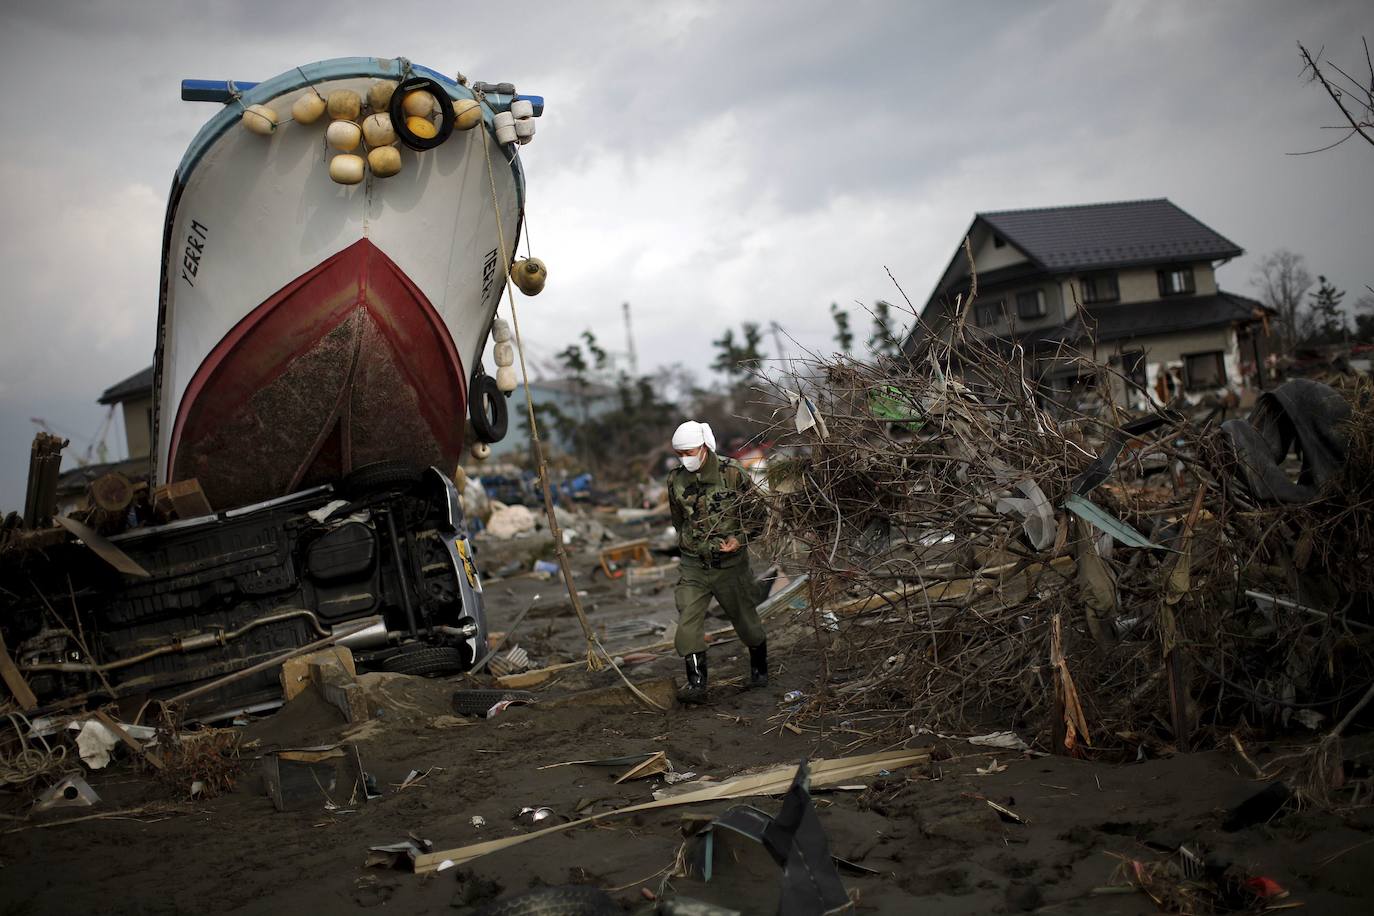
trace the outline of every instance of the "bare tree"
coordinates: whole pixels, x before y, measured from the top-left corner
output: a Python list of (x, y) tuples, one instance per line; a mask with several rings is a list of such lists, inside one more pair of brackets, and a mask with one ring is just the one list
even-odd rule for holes
[(1299, 336), (1299, 313), (1303, 303), (1303, 298), (1313, 284), (1313, 279), (1306, 267), (1304, 257), (1287, 249), (1278, 249), (1265, 256), (1256, 267), (1252, 283), (1260, 292), (1261, 301), (1276, 312), (1282, 352), (1291, 352)]
[(1357, 135), (1374, 145), (1374, 62), (1371, 58), (1368, 41), (1363, 39), (1367, 75), (1357, 79), (1333, 61), (1323, 59), (1324, 48), (1319, 49), (1315, 55), (1299, 42), (1298, 46), (1304, 63), (1303, 72), (1313, 82), (1319, 83), (1342, 114), (1346, 123), (1324, 128), (1344, 132), (1340, 139), (1308, 153), (1321, 152), (1334, 147)]

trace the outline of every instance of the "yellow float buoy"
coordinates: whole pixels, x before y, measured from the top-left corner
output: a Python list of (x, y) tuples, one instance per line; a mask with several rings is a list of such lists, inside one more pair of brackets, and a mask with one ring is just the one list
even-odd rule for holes
[(516, 262), (513, 269), (512, 278), (519, 289), (526, 295), (535, 296), (544, 288), (547, 276), (547, 269), (543, 261), (534, 257)]
[(387, 110), (392, 96), (397, 86), (396, 81), (382, 80), (373, 83), (368, 89), (367, 98), (368, 104), (373, 112), (383, 112)]
[(482, 112), (479, 103), (473, 99), (458, 99), (453, 104), (455, 115), (455, 128), (459, 130), (469, 130), (482, 121)]
[(357, 124), (346, 120), (338, 120), (331, 123), (326, 130), (326, 141), (332, 147), (341, 151), (348, 152), (356, 148), (361, 140), (362, 136), (362, 131)]
[(301, 124), (310, 124), (319, 119), (326, 109), (326, 101), (316, 92), (312, 89), (296, 100), (291, 109), (292, 119)]
[(402, 104), (404, 112), (408, 116), (428, 118), (436, 110), (436, 100), (430, 92), (423, 90), (416, 90), (407, 93)]
[(405, 123), (408, 130), (417, 137), (421, 139), (430, 139), (436, 136), (438, 132), (436, 127), (431, 121), (424, 117), (416, 116), (410, 116), (406, 118)]
[(276, 129), (278, 125), (278, 116), (272, 108), (261, 104), (250, 106), (244, 110), (241, 120), (245, 128), (256, 134), (263, 135), (271, 135)]
[(345, 89), (332, 92), (328, 95), (327, 107), (330, 119), (350, 121), (356, 120), (361, 110), (361, 99), (357, 92)]
[(369, 147), (377, 147), (388, 146), (396, 141), (396, 135), (389, 114), (380, 112), (368, 116), (362, 123), (363, 136)]
[(389, 177), (395, 175), (401, 170), (402, 162), (399, 150), (395, 146), (379, 146), (370, 150), (367, 157), (369, 168), (376, 177)]
[(340, 184), (347, 185), (354, 185), (360, 183), (364, 176), (364, 159), (356, 154), (343, 153), (335, 156), (329, 162), (329, 172), (331, 179)]

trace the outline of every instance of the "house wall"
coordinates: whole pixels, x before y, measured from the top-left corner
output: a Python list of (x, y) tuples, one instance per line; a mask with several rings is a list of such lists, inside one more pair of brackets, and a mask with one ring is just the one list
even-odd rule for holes
[[(1219, 351), (1223, 354), (1227, 388), (1238, 389), (1242, 384), (1239, 343), (1235, 330), (1229, 326), (1124, 340), (1112, 342), (1110, 353), (1115, 357), (1112, 361), (1115, 368), (1120, 368), (1120, 353), (1127, 351), (1145, 351), (1146, 386), (1154, 403), (1161, 403), (1154, 390), (1160, 374), (1175, 371), (1182, 377), (1184, 356)], [(1133, 388), (1129, 393), (1124, 382), (1114, 376), (1112, 380), (1113, 390), (1118, 402), (1140, 409), (1145, 406)], [(1185, 399), (1195, 401), (1209, 392), (1203, 391), (1184, 391)]]
[[(1116, 270), (1118, 284), (1119, 302), (1124, 303), (1152, 301), (1160, 299), (1156, 266)], [(1191, 264), (1196, 295), (1214, 295), (1217, 291), (1214, 270), (1209, 262)], [(1066, 318), (1072, 316), (1075, 302), (1081, 302), (1080, 275), (1075, 275), (1061, 280), (1063, 301), (1067, 304)]]
[[(999, 335), (1010, 334), (1013, 318), (1016, 331), (1020, 333), (1061, 325), (1065, 319), (1064, 301), (1060, 284), (1048, 278), (1036, 280), (1025, 280), (1010, 284), (1003, 284), (979, 290), (978, 297), (974, 304), (975, 311), (979, 304), (988, 305), (999, 299), (1004, 300), (1003, 318), (992, 324), (986, 325), (976, 323), (976, 314), (970, 316), (975, 326)], [(1034, 289), (1040, 289), (1044, 295), (1045, 315), (1035, 319), (1022, 319), (1016, 312), (1016, 295)]]
[(1025, 263), (1028, 259), (1022, 251), (1008, 241), (1001, 247), (996, 247), (992, 233), (982, 229), (978, 234), (982, 235), (981, 239), (977, 238), (973, 239), (974, 261), (977, 271), (981, 273), (1008, 266)]
[(152, 399), (148, 397), (126, 400), (121, 403), (123, 424), (125, 431), (128, 458), (142, 458), (151, 455), (151, 421)]

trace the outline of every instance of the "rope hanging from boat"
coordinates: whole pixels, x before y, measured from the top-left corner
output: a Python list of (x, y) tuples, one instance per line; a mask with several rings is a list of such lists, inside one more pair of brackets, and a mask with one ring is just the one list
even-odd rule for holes
[[(650, 707), (662, 711), (667, 710), (645, 694), (630, 681), (601, 644), (583, 609), (556, 517), (544, 454), (533, 409), (531, 392), (509, 267), (509, 262), (490, 152), (490, 141), (483, 129), (480, 138), (485, 157), (503, 267), (503, 284), (507, 295), (523, 384), (531, 441), (535, 454), (549, 528), (569, 598), (587, 641), (587, 664), (589, 670), (596, 671), (609, 664), (635, 696)], [(478, 102), (483, 102), (483, 94), (477, 93)]]

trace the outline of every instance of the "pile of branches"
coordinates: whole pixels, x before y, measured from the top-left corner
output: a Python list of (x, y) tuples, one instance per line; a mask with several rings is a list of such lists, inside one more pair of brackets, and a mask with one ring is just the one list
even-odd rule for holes
[(921, 353), (891, 358), (812, 357), (760, 378), (770, 400), (793, 404), (767, 435), (781, 446), (769, 469), (772, 526), (791, 545), (788, 561), (810, 577), (815, 614), (823, 679), (807, 712), (873, 739), (931, 730), (1014, 726), (1043, 748), (1064, 752), (1192, 746), (1210, 729), (1269, 726), (1320, 728), (1351, 708), (1374, 679), (1374, 580), (1374, 495), (1367, 475), (1374, 425), (1368, 390), (1347, 392), (1356, 410), (1343, 434), (1352, 441), (1351, 464), (1315, 501), (1302, 506), (1266, 504), (1246, 492), (1233, 450), (1213, 419), (1201, 422), (1165, 407), (1130, 414), (1115, 403), (1113, 391), (1133, 384), (1087, 352), (1060, 352), (1056, 363), (1077, 362), (1079, 376), (1099, 379), (1092, 410), (1047, 400), (1031, 355), (956, 322), (950, 339), (930, 339)]

